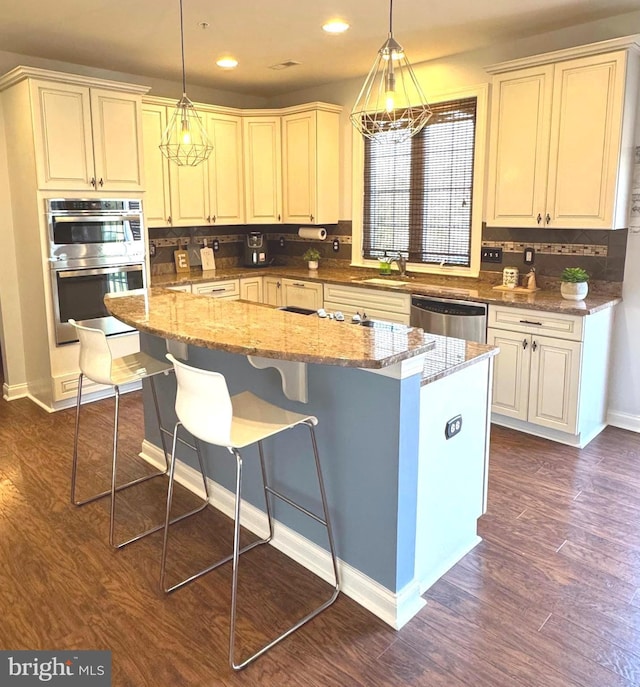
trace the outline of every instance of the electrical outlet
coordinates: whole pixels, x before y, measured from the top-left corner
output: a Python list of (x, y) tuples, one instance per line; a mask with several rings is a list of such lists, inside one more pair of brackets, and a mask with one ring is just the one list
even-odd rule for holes
[(525, 265), (533, 265), (535, 258), (535, 251), (532, 247), (528, 247), (524, 249), (523, 261)]
[(284, 248), (285, 246), (285, 239), (282, 235), (279, 240), (279, 244), (280, 248)]
[(456, 435), (461, 431), (462, 423), (462, 415), (457, 415), (449, 420), (446, 424), (445, 431), (445, 435), (446, 439), (449, 439)]
[(486, 247), (481, 249), (481, 261), (485, 262), (498, 263), (502, 263), (502, 248), (492, 248)]
[(334, 252), (339, 252), (340, 248), (340, 243), (339, 239), (335, 238), (332, 243), (332, 247)]
[(214, 252), (218, 252), (220, 248), (220, 243), (218, 239), (214, 239), (212, 243), (212, 247)]

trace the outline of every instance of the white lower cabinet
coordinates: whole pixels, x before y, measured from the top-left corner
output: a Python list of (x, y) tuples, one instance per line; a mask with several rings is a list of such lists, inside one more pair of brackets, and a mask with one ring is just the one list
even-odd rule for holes
[(323, 307), (323, 287), (321, 283), (284, 278), (281, 281), (282, 285), (281, 289), (282, 293), (282, 305), (289, 306), (295, 306), (315, 310)]
[(217, 281), (192, 284), (191, 291), (194, 294), (231, 300), (236, 300), (240, 298), (240, 287), (238, 278), (233, 280)]
[(324, 308), (331, 312), (341, 311), (348, 320), (357, 313), (366, 318), (382, 320), (408, 325), (410, 317), (410, 306), (411, 300), (410, 295), (402, 293), (395, 293), (378, 289), (354, 287), (331, 284), (324, 284)]
[(282, 306), (282, 278), (278, 277), (263, 277), (263, 302), (271, 305), (278, 306)]
[(263, 277), (249, 277), (240, 279), (240, 298), (244, 300), (252, 301), (261, 303), (263, 300)]
[(607, 377), (612, 313), (611, 309), (583, 317), (523, 309), (490, 306), (487, 343), (501, 348), (495, 360), (492, 399), (493, 422), (582, 447), (606, 426)]

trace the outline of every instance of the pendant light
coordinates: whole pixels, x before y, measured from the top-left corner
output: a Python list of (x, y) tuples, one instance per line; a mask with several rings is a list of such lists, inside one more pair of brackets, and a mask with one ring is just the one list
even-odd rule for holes
[(186, 94), (186, 86), (184, 42), (183, 11), (182, 0), (179, 0), (180, 10), (180, 25), (182, 68), (182, 97), (178, 102), (165, 130), (159, 147), (162, 153), (172, 162), (180, 166), (196, 166), (206, 160), (214, 148), (209, 141), (201, 120), (193, 104)]
[(375, 61), (366, 79), (350, 115), (351, 123), (363, 136), (375, 140), (379, 138), (378, 133), (393, 132), (392, 141), (401, 142), (418, 133), (425, 125), (431, 116), (432, 112), (429, 105), (402, 47), (393, 37), (392, 23), (393, 13), (393, 0), (390, 0), (388, 38), (379, 50)]

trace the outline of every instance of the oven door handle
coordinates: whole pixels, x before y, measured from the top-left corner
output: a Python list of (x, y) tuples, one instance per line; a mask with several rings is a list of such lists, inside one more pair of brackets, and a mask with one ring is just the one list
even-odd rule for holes
[(143, 271), (142, 265), (128, 265), (128, 266), (108, 268), (85, 269), (69, 271), (70, 270), (61, 270), (57, 271), (60, 279), (84, 276), (88, 276), (112, 274), (123, 272)]
[(140, 215), (128, 215), (116, 214), (118, 215), (104, 216), (89, 215), (67, 216), (57, 216), (53, 218), (53, 222), (55, 223), (102, 222), (100, 223), (119, 221), (140, 221)]

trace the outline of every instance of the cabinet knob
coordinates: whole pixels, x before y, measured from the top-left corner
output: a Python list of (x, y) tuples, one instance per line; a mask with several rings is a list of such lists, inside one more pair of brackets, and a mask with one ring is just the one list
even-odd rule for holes
[(278, 289), (281, 288), (281, 282), (279, 281), (277, 281), (277, 287)]
[(213, 215), (212, 218), (212, 222), (215, 223), (216, 221), (216, 215)]
[(314, 217), (312, 213), (310, 216), (310, 221), (312, 222), (314, 221)]
[(547, 213), (545, 218), (546, 224), (550, 224), (551, 220), (550, 214), (548, 213)]
[(207, 218), (206, 218), (208, 223), (211, 223), (211, 216), (207, 216)]
[(538, 213), (537, 218), (536, 217), (538, 226), (541, 223), (542, 219), (542, 217), (540, 213)]
[(523, 339), (522, 343), (523, 349), (523, 350), (527, 350), (526, 349), (528, 345), (527, 339)]
[(95, 177), (92, 177), (90, 181), (90, 183), (95, 189), (96, 185), (96, 181)]
[(537, 345), (536, 341), (534, 340), (532, 343), (532, 350), (535, 352), (538, 346)]
[(99, 184), (101, 188), (104, 184), (103, 178), (100, 178), (99, 183)]
[(168, 217), (167, 218), (167, 222), (168, 224), (172, 224), (172, 217), (170, 216)]
[(281, 216), (282, 215), (278, 214), (277, 219), (277, 221), (281, 221)]

